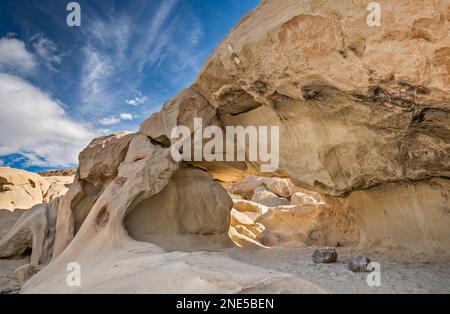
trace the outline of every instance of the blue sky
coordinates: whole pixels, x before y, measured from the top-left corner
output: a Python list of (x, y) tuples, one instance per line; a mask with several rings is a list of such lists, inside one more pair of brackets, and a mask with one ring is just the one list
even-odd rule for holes
[(94, 137), (118, 131), (136, 131), (140, 123), (154, 112), (159, 110), (163, 103), (193, 82), (210, 54), (231, 29), (248, 12), (258, 5), (259, 0), (80, 0), (82, 27), (68, 27), (66, 21), (68, 0), (1, 0), (0, 5), (0, 166), (8, 166), (35, 171), (76, 166), (78, 152)]

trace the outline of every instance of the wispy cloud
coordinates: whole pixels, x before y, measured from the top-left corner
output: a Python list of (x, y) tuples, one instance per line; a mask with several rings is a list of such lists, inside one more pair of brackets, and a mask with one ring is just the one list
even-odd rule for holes
[(111, 76), (114, 72), (114, 68), (112, 65), (112, 61), (108, 55), (105, 55), (91, 46), (86, 46), (83, 51), (85, 56), (85, 60), (82, 73), (81, 84), (81, 94), (84, 108), (88, 109), (92, 109), (92, 107), (97, 107), (96, 109), (102, 110), (104, 108), (108, 109), (108, 104), (115, 99), (110, 90), (109, 83), (111, 79)]
[[(85, 34), (87, 43), (84, 49), (85, 60), (82, 73), (81, 95), (83, 112), (88, 112), (101, 120), (109, 113), (119, 110), (125, 104), (119, 100), (125, 98), (125, 103), (132, 106), (144, 105), (148, 100), (148, 96), (143, 96), (141, 92), (136, 93), (146, 76), (156, 70), (163, 72), (162, 65), (169, 67), (168, 72), (184, 71), (192, 67), (191, 75), (200, 69), (199, 56), (192, 52), (191, 48), (198, 44), (203, 35), (203, 29), (200, 22), (193, 15), (189, 17), (189, 21), (185, 21), (185, 15), (176, 11), (178, 0), (163, 0), (155, 8), (155, 3), (143, 2), (140, 12), (121, 12), (120, 15), (113, 12), (106, 17), (92, 21), (92, 26)], [(183, 73), (179, 73), (172, 81), (177, 84), (184, 81)], [(167, 74), (166, 79), (172, 80), (172, 74)]]
[(134, 115), (130, 113), (122, 113), (117, 117), (118, 116), (113, 116), (105, 117), (99, 120), (99, 123), (103, 126), (110, 126), (119, 124), (122, 121), (133, 121), (134, 119)]
[(37, 55), (45, 64), (49, 69), (56, 72), (57, 71), (56, 66), (62, 63), (63, 54), (59, 52), (56, 44), (51, 40), (47, 38), (42, 34), (38, 34), (34, 35), (31, 39), (32, 44), (35, 51)]
[(121, 120), (119, 118), (115, 117), (106, 117), (99, 120), (99, 123), (104, 126), (109, 126), (114, 125), (120, 123)]
[(144, 96), (143, 96), (141, 92), (138, 92), (138, 96), (132, 99), (127, 99), (126, 102), (128, 105), (135, 106), (141, 105), (145, 104), (145, 103), (148, 99), (148, 97)]
[(0, 38), (0, 71), (13, 72), (29, 72), (33, 70), (36, 66), (36, 62), (34, 56), (27, 50), (24, 42), (14, 37), (13, 38), (14, 34), (11, 33), (5, 37)]
[(124, 121), (132, 121), (134, 118), (133, 114), (127, 113), (124, 113), (120, 114), (120, 119)]

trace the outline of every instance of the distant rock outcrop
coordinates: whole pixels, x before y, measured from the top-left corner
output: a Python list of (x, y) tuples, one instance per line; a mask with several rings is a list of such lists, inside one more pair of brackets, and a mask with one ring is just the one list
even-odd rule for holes
[[(35, 173), (9, 168), (0, 168), (0, 179), (2, 186), (0, 193), (0, 258), (16, 258), (31, 253), (29, 264), (23, 265), (11, 275), (22, 284), (32, 276), (37, 271), (49, 263), (52, 257), (55, 235), (56, 220), (60, 198), (68, 191), (74, 179), (70, 176), (60, 177), (53, 176), (43, 177)], [(10, 279), (2, 278), (5, 282)]]

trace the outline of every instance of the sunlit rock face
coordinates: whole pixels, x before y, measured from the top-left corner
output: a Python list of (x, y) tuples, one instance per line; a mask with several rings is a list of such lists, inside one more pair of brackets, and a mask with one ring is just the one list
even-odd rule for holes
[[(21, 284), (30, 278), (37, 271), (49, 263), (52, 257), (55, 237), (55, 228), (60, 198), (68, 191), (74, 176), (53, 176), (43, 177), (35, 173), (9, 168), (0, 168), (0, 259), (9, 259), (13, 264), (15, 260), (25, 258), (26, 261), (18, 262), (18, 268), (10, 275)], [(1, 292), (8, 291), (9, 287), (4, 289), (0, 288)], [(5, 277), (0, 276), (3, 281)]]
[(365, 189), (388, 182), (418, 180), (449, 175), (450, 131), (450, 64), (449, 5), (447, 1), (424, 1), (420, 3), (397, 1), (382, 2), (382, 27), (368, 27), (366, 1), (321, 1), (272, 0), (264, 1), (231, 32), (208, 61), (193, 88), (204, 96), (217, 109), (224, 125), (278, 125), (281, 129), (280, 141), (281, 157), (280, 170), (299, 183), (331, 195), (343, 195), (354, 190)]
[[(331, 203), (337, 201), (358, 217), (361, 230), (361, 242), (364, 247), (372, 247), (425, 251), (435, 253), (449, 252), (448, 232), (450, 223), (448, 196), (448, 182), (450, 166), (450, 8), (448, 1), (425, 1), (421, 2), (389, 1), (381, 3), (382, 21), (380, 28), (367, 25), (367, 1), (318, 1), (273, 0), (262, 2), (258, 8), (245, 17), (224, 40), (207, 63), (192, 88), (203, 96), (216, 108), (222, 125), (276, 125), (280, 127), (280, 174), (291, 178), (295, 184), (333, 197), (326, 198)], [(232, 164), (200, 163), (217, 178), (226, 181), (235, 180), (242, 174), (256, 174), (259, 164), (245, 162), (237, 166)]]
[[(292, 241), (336, 245), (343, 241), (369, 249), (402, 250), (442, 254), (450, 253), (449, 237), (450, 117), (450, 7), (448, 1), (382, 1), (382, 26), (368, 27), (366, 1), (265, 0), (232, 30), (208, 61), (194, 84), (165, 104), (162, 110), (144, 122), (139, 133), (95, 139), (80, 155), (80, 167), (75, 184), (60, 202), (53, 261), (26, 284), (23, 291), (58, 291), (66, 286), (63, 274), (68, 263), (75, 260), (87, 266), (93, 275), (91, 281), (77, 292), (93, 291), (97, 282), (116, 282), (115, 278), (137, 278), (152, 264), (162, 271), (176, 274), (175, 279), (194, 273), (206, 278), (202, 285), (186, 285), (175, 292), (240, 292), (249, 284), (247, 291), (263, 291), (256, 289), (264, 281), (278, 286), (275, 276), (260, 269), (241, 280), (247, 269), (236, 266), (237, 273), (214, 276), (213, 266), (236, 265), (236, 261), (207, 254), (184, 255), (177, 253), (155, 257), (172, 249), (192, 248), (200, 236), (209, 236), (217, 247), (229, 245), (220, 242), (232, 205), (224, 189), (214, 183), (213, 178), (224, 184), (251, 175), (262, 175), (259, 162), (175, 162), (171, 155), (170, 130), (179, 123), (185, 125), (193, 132), (191, 119), (202, 118), (204, 125), (231, 126), (280, 126), (280, 163), (278, 171), (268, 175), (290, 178), (295, 185), (321, 194), (319, 199), (296, 195), (295, 199), (304, 209), (299, 212), (294, 227), (306, 233), (287, 233), (282, 222), (290, 212), (279, 208), (264, 213), (264, 205), (245, 204), (247, 211), (257, 213), (259, 217), (232, 212), (231, 222), (246, 227), (232, 235), (240, 242), (242, 234), (264, 247)], [(263, 196), (255, 197), (254, 201), (285, 196), (282, 187), (278, 190), (265, 183)], [(159, 280), (162, 292), (174, 292), (164, 280)], [(176, 240), (181, 236), (192, 237), (188, 244)], [(132, 267), (119, 268), (120, 261), (127, 261)], [(142, 286), (140, 291), (152, 291), (158, 287)], [(290, 287), (283, 286), (281, 291), (296, 291)], [(135, 240), (159, 243), (161, 247)], [(341, 237), (345, 230), (349, 231), (349, 238)], [(122, 287), (129, 287), (130, 281), (125, 280)], [(209, 261), (209, 267), (197, 267)], [(304, 291), (315, 287), (303, 285)], [(166, 261), (171, 267), (160, 267)], [(272, 234), (262, 234), (272, 228)]]
[(332, 206), (326, 204), (320, 194), (305, 190), (294, 185), (288, 179), (253, 177), (247, 177), (244, 181), (226, 184), (225, 186), (233, 198), (234, 204), (231, 213), (231, 223), (229, 233), (230, 237), (238, 246), (246, 248), (251, 247), (262, 247), (267, 248), (292, 246), (296, 247), (315, 246), (350, 247), (358, 245), (360, 236), (358, 227), (351, 212), (339, 204)]

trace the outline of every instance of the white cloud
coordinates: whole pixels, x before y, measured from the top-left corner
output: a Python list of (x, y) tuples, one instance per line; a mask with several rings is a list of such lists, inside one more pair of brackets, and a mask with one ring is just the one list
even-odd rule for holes
[(127, 113), (123, 113), (120, 115), (120, 119), (126, 121), (132, 121), (134, 118), (135, 117), (131, 114)]
[(109, 126), (118, 124), (122, 121), (131, 121), (135, 118), (134, 117), (132, 114), (128, 113), (123, 113), (119, 115), (119, 117), (114, 116), (106, 117), (103, 118), (98, 121), (101, 125), (105, 126)]
[(57, 45), (52, 41), (41, 34), (37, 34), (31, 38), (32, 43), (37, 55), (42, 59), (51, 70), (56, 70), (54, 67), (62, 62), (62, 56), (63, 55), (59, 54)]
[(143, 97), (141, 93), (140, 95), (132, 99), (127, 99), (126, 102), (129, 105), (136, 106), (145, 104), (145, 103), (148, 99), (148, 97), (144, 96)]
[(0, 156), (16, 153), (20, 154), (29, 159), (30, 164), (53, 166), (67, 166), (77, 162), (77, 157), (81, 149), (85, 147), (94, 135), (88, 128), (70, 119), (61, 106), (46, 93), (20, 78), (16, 76), (0, 73)]
[(115, 104), (115, 99), (120, 97), (115, 94), (121, 90), (119, 89), (114, 89), (111, 85), (111, 81), (114, 76), (114, 63), (110, 56), (106, 53), (104, 53), (92, 46), (86, 46), (83, 50), (85, 56), (85, 60), (83, 64), (81, 83), (81, 89), (82, 107), (80, 108), (83, 113), (97, 117), (101, 117), (107, 112), (111, 112), (111, 104)]
[(101, 125), (106, 126), (114, 125), (120, 123), (120, 119), (116, 117), (106, 117), (101, 119), (100, 118), (99, 122)]
[(15, 38), (9, 37), (0, 38), (0, 70), (4, 71), (23, 72), (28, 72), (32, 70), (36, 66), (35, 61), (33, 55), (29, 52), (27, 50), (24, 42)]

